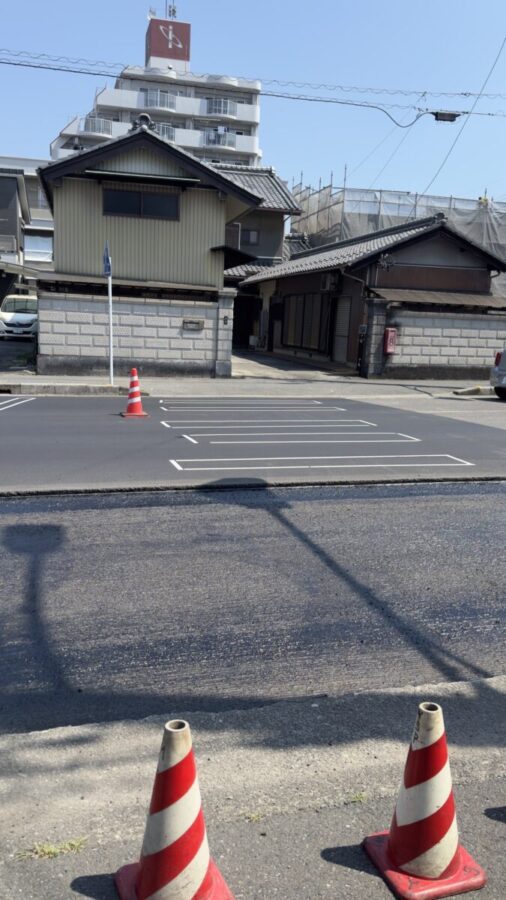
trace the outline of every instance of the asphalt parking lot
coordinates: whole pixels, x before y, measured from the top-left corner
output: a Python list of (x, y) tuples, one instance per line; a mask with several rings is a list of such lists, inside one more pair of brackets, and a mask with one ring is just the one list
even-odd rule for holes
[(347, 399), (195, 399), (143, 400), (147, 418), (125, 420), (120, 414), (126, 402), (121, 398), (91, 397), (87, 398), (3, 395), (0, 399), (0, 433), (2, 452), (0, 487), (2, 493), (53, 490), (230, 485), (385, 481), (469, 478), (503, 478), (506, 471), (506, 444), (503, 430)]
[[(384, 470), (388, 469), (458, 467), (474, 464), (449, 453), (421, 452), (421, 437), (395, 430), (384, 430), (378, 421), (362, 418), (355, 404), (344, 406), (316, 400), (288, 401), (214, 401), (206, 403), (195, 401), (160, 401), (160, 410), (165, 416), (161, 424), (189, 443), (169, 462), (178, 472), (187, 473), (278, 473), (282, 475), (292, 472)], [(389, 428), (402, 427), (402, 423), (393, 423)]]

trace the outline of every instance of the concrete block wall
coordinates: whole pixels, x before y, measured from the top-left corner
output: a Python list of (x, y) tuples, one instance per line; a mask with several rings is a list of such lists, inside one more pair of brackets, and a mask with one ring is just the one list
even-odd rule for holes
[(461, 369), (479, 372), (482, 368), (484, 373), (492, 365), (496, 351), (506, 346), (506, 316), (465, 313), (417, 312), (405, 310), (396, 310), (388, 315), (387, 326), (398, 328), (396, 352), (385, 359), (384, 374), (408, 367), (427, 369), (428, 366), (439, 371)]
[[(231, 361), (234, 291), (224, 290), (215, 302), (200, 300), (160, 300), (115, 297), (113, 301), (113, 340), (115, 372), (126, 375), (132, 366), (147, 374), (189, 374), (228, 377), (231, 373)], [(38, 371), (42, 373), (63, 372), (79, 374), (108, 372), (108, 300), (102, 297), (50, 293), (39, 296), (39, 328)], [(203, 330), (191, 330), (183, 327), (183, 319), (203, 320)]]

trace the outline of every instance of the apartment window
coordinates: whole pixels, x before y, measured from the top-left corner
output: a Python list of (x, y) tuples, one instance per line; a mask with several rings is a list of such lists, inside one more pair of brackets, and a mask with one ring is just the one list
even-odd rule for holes
[(26, 182), (26, 186), (28, 202), (31, 209), (35, 208), (42, 209), (48, 208), (48, 205), (46, 197), (40, 185), (32, 183)]
[(175, 220), (179, 219), (179, 194), (155, 193), (131, 190), (117, 190), (105, 188), (103, 192), (103, 209), (104, 215), (120, 215), (124, 216)]
[(241, 237), (241, 241), (244, 245), (253, 246), (257, 246), (259, 243), (259, 231), (255, 229), (250, 229), (242, 228)]
[(53, 236), (25, 234), (24, 239), (24, 257), (25, 261), (51, 262), (53, 258)]
[(309, 294), (291, 295), (284, 298), (282, 342), (285, 346), (328, 354), (330, 311), (330, 297), (318, 294)]

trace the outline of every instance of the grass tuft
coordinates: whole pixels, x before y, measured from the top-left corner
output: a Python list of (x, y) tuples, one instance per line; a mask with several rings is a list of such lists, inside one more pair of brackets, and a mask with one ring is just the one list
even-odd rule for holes
[(17, 851), (15, 856), (17, 860), (38, 859), (53, 859), (61, 855), (71, 853), (76, 854), (81, 852), (84, 848), (88, 840), (85, 836), (57, 844), (41, 842), (36, 842), (31, 847)]
[(367, 793), (360, 791), (351, 796), (346, 802), (346, 804), (360, 804), (365, 802), (367, 798)]

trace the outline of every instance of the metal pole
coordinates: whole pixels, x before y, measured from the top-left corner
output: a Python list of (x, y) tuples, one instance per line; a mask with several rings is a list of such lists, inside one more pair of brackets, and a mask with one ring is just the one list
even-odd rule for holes
[(112, 273), (108, 277), (108, 295), (109, 317), (109, 361), (110, 383), (113, 387), (114, 384), (114, 373), (113, 350), (113, 327), (112, 304)]

